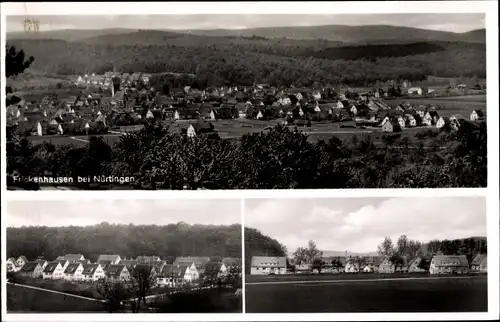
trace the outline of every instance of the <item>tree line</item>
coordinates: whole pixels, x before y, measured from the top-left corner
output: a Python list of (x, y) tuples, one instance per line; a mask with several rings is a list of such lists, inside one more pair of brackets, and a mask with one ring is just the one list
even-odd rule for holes
[[(63, 41), (43, 39), (33, 40), (13, 40), (8, 42), (22, 48), (36, 57), (36, 67), (50, 74), (73, 75), (95, 72), (101, 74), (115, 67), (117, 71), (130, 73), (134, 72), (161, 73), (167, 71), (182, 73), (195, 73), (200, 77), (206, 78), (210, 86), (217, 86), (227, 84), (250, 85), (254, 83), (266, 83), (276, 86), (312, 86), (315, 82), (323, 85), (344, 83), (355, 86), (380, 81), (403, 79), (418, 81), (424, 79), (426, 75), (449, 77), (470, 76), (486, 77), (486, 53), (484, 45), (455, 44), (437, 45), (432, 44), (403, 46), (416, 46), (420, 48), (415, 55), (410, 49), (404, 51), (396, 49), (383, 49), (380, 55), (374, 46), (360, 46), (344, 49), (319, 42), (317, 46), (306, 42), (303, 48), (299, 41), (292, 44), (271, 42), (261, 43), (243, 39), (239, 41), (221, 44), (206, 44), (202, 41), (177, 45), (163, 44), (159, 45), (149, 44), (118, 45), (102, 44), (68, 43)], [(356, 59), (351, 61), (354, 50)]]
[[(486, 122), (477, 123), (465, 122), (458, 131), (446, 132), (423, 131), (413, 138), (406, 137), (396, 134), (383, 136), (382, 142), (377, 142), (369, 135), (355, 136), (350, 140), (343, 141), (333, 135), (328, 141), (320, 140), (314, 143), (298, 129), (292, 129), (279, 125), (262, 132), (244, 135), (237, 140), (221, 139), (216, 133), (190, 138), (183, 134), (169, 131), (168, 127), (157, 125), (148, 125), (137, 133), (124, 136), (113, 146), (108, 146), (101, 137), (91, 136), (87, 146), (41, 144), (33, 145), (28, 138), (23, 137), (10, 129), (7, 133), (7, 159), (8, 185), (13, 185), (12, 175), (24, 177), (46, 176), (69, 177), (73, 178), (105, 175), (135, 177), (132, 188), (141, 189), (191, 190), (204, 189), (310, 189), (333, 188), (392, 188), (487, 187), (487, 155)], [(81, 189), (108, 189), (112, 186), (80, 184)], [(38, 189), (38, 185), (24, 185), (25, 189)]]
[(164, 226), (156, 225), (119, 225), (104, 223), (98, 225), (82, 227), (73, 226), (67, 227), (54, 227), (34, 226), (17, 228), (7, 227), (7, 256), (16, 258), (23, 255), (32, 261), (39, 256), (43, 256), (48, 260), (53, 260), (58, 256), (71, 253), (82, 254), (93, 262), (102, 254), (117, 254), (126, 258), (133, 258), (144, 255), (156, 255), (172, 263), (179, 256), (235, 257), (241, 258), (241, 225), (221, 226), (189, 225), (181, 222)]

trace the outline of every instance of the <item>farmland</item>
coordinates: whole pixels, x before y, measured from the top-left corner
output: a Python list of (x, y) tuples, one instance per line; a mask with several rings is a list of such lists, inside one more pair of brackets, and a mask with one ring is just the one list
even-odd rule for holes
[(255, 278), (246, 277), (246, 312), (251, 313), (295, 313), (328, 312), (335, 313), (358, 312), (478, 312), (487, 311), (487, 281), (486, 276), (438, 277), (421, 276), (408, 278), (401, 275), (398, 279), (393, 276), (383, 277), (375, 275), (364, 275), (320, 276), (311, 275), (291, 278), (287, 277), (283, 280)]

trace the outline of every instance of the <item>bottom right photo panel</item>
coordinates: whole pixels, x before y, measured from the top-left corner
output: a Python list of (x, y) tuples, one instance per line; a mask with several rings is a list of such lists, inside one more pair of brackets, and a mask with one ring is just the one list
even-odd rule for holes
[(247, 313), (289, 313), (414, 312), (418, 313), (439, 312), (488, 312), (486, 201), (485, 197), (420, 197), (398, 198), (318, 198), (286, 199), (245, 199), (245, 304)]

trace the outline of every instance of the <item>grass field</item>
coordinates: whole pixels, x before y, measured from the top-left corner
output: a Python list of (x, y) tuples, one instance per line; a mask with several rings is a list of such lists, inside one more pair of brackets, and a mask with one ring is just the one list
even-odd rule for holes
[(9, 284), (7, 287), (7, 311), (10, 313), (32, 312), (33, 313), (39, 312), (48, 313), (81, 312), (104, 312), (104, 307), (102, 303), (91, 301), (38, 290), (23, 288), (19, 286)]
[(413, 105), (434, 105), (438, 114), (445, 116), (450, 116), (454, 114), (459, 114), (468, 119), (471, 112), (476, 109), (480, 109), (486, 112), (486, 95), (473, 95), (469, 96), (449, 97), (442, 97), (429, 99), (425, 98), (421, 99), (416, 98), (412, 99), (401, 99), (387, 100), (386, 103), (393, 108), (402, 103), (407, 102)]
[(488, 311), (487, 302), (487, 276), (458, 276), (440, 277), (418, 276), (390, 275), (386, 276), (361, 274), (355, 275), (320, 276), (316, 275), (302, 276), (285, 276), (281, 281), (276, 278), (246, 276), (246, 313), (301, 313), (324, 312), (338, 313), (359, 312), (484, 312)]

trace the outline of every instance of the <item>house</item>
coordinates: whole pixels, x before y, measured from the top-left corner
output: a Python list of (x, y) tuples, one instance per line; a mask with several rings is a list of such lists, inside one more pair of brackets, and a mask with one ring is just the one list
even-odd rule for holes
[(482, 110), (473, 110), (470, 115), (470, 120), (473, 121), (484, 120), (484, 114)]
[(63, 256), (59, 256), (55, 259), (58, 260), (66, 260), (70, 263), (73, 263), (78, 261), (85, 260), (85, 257), (81, 254), (67, 254)]
[(63, 278), (68, 281), (78, 281), (82, 280), (82, 274), (84, 269), (83, 265), (79, 262), (74, 262), (69, 264), (66, 268), (63, 273), (64, 274)]
[(431, 110), (427, 112), (423, 118), (422, 122), (424, 125), (431, 126), (436, 124), (439, 118), (439, 117), (438, 113), (434, 110)]
[(447, 117), (440, 117), (436, 123), (436, 128), (440, 129), (446, 126), (446, 125), (450, 125), (450, 119)]
[(208, 122), (196, 122), (198, 123), (190, 124), (187, 130), (187, 136), (189, 137), (193, 137), (206, 133), (214, 133), (215, 129), (212, 123)]
[(64, 278), (64, 271), (63, 267), (59, 261), (52, 261), (54, 262), (49, 262), (43, 270), (43, 271), (42, 275), (43, 279), (60, 279)]
[(358, 273), (360, 270), (359, 264), (356, 261), (354, 257), (347, 257), (346, 260), (344, 267), (344, 272), (347, 273)]
[(121, 259), (120, 256), (121, 255), (99, 255), (98, 259), (97, 260), (97, 264), (100, 264), (100, 262), (105, 261), (109, 261), (109, 264), (115, 265), (119, 263)]
[(15, 258), (8, 258), (6, 262), (7, 272), (15, 272), (19, 271), (22, 267), (23, 266), (18, 266), (16, 261)]
[(417, 121), (415, 117), (411, 114), (405, 114), (404, 117), (405, 117), (406, 125), (409, 127), (413, 127), (417, 126)]
[(63, 271), (66, 269), (69, 264), (69, 262), (68, 261), (63, 259), (64, 260), (57, 260), (57, 259), (53, 262), (59, 262), (61, 264)]
[(157, 277), (156, 281), (159, 286), (167, 286), (174, 287), (191, 283), (197, 280), (200, 275), (194, 263), (188, 263), (184, 262), (182, 263), (166, 264), (160, 273)]
[(189, 256), (187, 257), (177, 257), (174, 262), (174, 264), (180, 264), (184, 263), (185, 264), (189, 264), (194, 263), (196, 269), (199, 274), (203, 274), (206, 264), (210, 261), (209, 257)]
[(36, 261), (32, 261), (34, 262), (29, 262), (25, 263), (19, 271), (18, 274), (23, 277), (33, 278), (37, 278), (42, 277), (42, 276), (44, 269), (40, 263)]
[(449, 120), (450, 120), (450, 124), (451, 128), (457, 131), (460, 127), (466, 120), (461, 115), (457, 114), (453, 115), (452, 115)]
[(427, 271), (419, 266), (424, 259), (422, 257), (417, 256), (412, 260), (410, 262), (407, 269), (408, 269), (408, 273), (423, 273)]
[(430, 274), (450, 274), (454, 273), (459, 274), (464, 274), (469, 272), (469, 266), (467, 258), (465, 255), (437, 255), (432, 258), (429, 270)]
[(92, 282), (101, 279), (105, 278), (105, 273), (101, 265), (99, 264), (85, 264), (84, 266), (83, 264), (82, 280), (85, 281)]
[(226, 257), (222, 259), (222, 261), (220, 271), (221, 276), (222, 275), (226, 275), (230, 273), (234, 269), (239, 269), (241, 266), (241, 259), (238, 258)]
[(402, 129), (406, 127), (406, 121), (404, 117), (402, 116), (398, 116), (397, 119), (398, 125), (399, 123), (400, 128), (402, 128)]
[(285, 257), (277, 257), (257, 256), (253, 256), (251, 260), (251, 266), (250, 275), (277, 275), (286, 274), (287, 270), (287, 265)]
[(126, 266), (122, 264), (119, 264), (115, 265), (108, 265), (105, 271), (105, 274), (108, 279), (112, 281), (126, 281), (130, 280), (130, 273)]
[(408, 89), (408, 94), (411, 95), (422, 95), (423, 91), (422, 88), (418, 87), (413, 87)]
[(121, 264), (126, 266), (129, 271), (130, 271), (135, 268), (135, 267), (138, 263), (138, 261), (136, 260), (121, 260), (120, 263)]
[(138, 256), (136, 260), (137, 263), (142, 264), (153, 264), (156, 262), (162, 261), (161, 260), (159, 256)]
[(302, 263), (303, 264), (299, 264), (295, 265), (295, 272), (299, 274), (309, 274), (313, 272), (312, 264)]
[(401, 132), (402, 130), (399, 122), (393, 119), (390, 119), (386, 121), (384, 119), (384, 122), (382, 126), (382, 131), (385, 132)]
[(485, 254), (477, 254), (472, 261), (470, 267), (472, 272), (487, 272), (487, 255)]
[(22, 255), (16, 260), (17, 266), (21, 267), (25, 266), (23, 265), (28, 262), (28, 259), (24, 256)]

